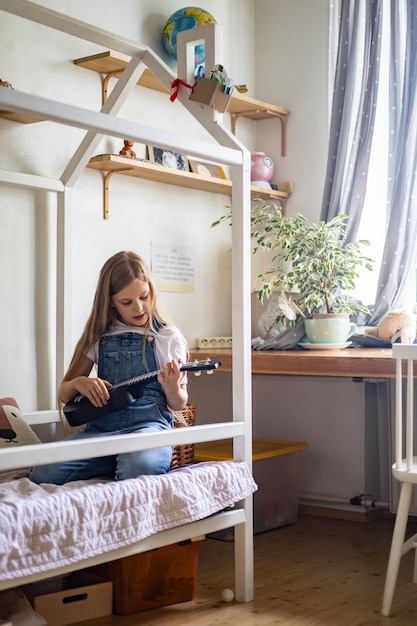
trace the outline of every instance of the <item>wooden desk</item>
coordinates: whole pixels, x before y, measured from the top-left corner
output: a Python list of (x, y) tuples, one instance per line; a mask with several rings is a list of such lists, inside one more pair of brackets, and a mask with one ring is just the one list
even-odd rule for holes
[[(348, 349), (326, 351), (320, 350), (258, 351), (252, 351), (252, 366), (254, 374), (264, 374), (343, 377), (356, 378), (395, 378), (395, 361), (392, 357), (392, 348), (379, 349), (371, 348), (346, 348)], [(210, 350), (192, 349), (190, 354), (191, 360), (195, 359), (200, 360), (207, 358), (217, 358), (222, 361), (221, 371), (232, 371), (232, 349), (214, 349)]]
[[(388, 500), (391, 459), (390, 452), (390, 423), (393, 407), (389, 389), (395, 380), (395, 365), (391, 348), (348, 348), (339, 350), (252, 351), (252, 405), (254, 438), (308, 442), (310, 451), (303, 453), (303, 474), (301, 486), (302, 502), (306, 512), (366, 521), (366, 514), (356, 512), (356, 507), (346, 508), (351, 497), (358, 493), (369, 493), (379, 502)], [(232, 366), (232, 349), (192, 349), (191, 359), (218, 358), (222, 363), (208, 384), (204, 377), (190, 381), (189, 391), (192, 402), (196, 402), (202, 420), (226, 419), (233, 411), (232, 383), (230, 379)], [(382, 384), (371, 384), (376, 380)]]

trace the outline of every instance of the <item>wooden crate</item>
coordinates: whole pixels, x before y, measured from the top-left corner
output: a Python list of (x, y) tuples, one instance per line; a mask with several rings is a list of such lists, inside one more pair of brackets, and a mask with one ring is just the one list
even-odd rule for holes
[(194, 596), (196, 583), (199, 549), (202, 540), (196, 540), (177, 543), (153, 550), (116, 560), (94, 568), (95, 572), (105, 576), (113, 582), (113, 613), (117, 615), (128, 615), (137, 612), (192, 600)]

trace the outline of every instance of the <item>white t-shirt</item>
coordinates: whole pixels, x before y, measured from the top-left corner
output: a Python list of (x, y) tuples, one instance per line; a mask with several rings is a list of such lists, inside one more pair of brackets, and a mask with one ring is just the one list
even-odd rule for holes
[[(183, 364), (187, 361), (187, 344), (184, 337), (177, 327), (166, 325), (156, 333), (150, 332), (149, 334), (155, 338), (155, 351), (158, 367), (161, 368), (167, 363), (174, 359), (176, 360), (180, 359)], [(125, 333), (130, 333), (145, 334), (145, 330), (140, 327), (126, 325), (118, 320), (107, 334), (108, 336)], [(86, 356), (96, 364), (98, 364), (100, 339), (89, 349)], [(186, 372), (183, 373), (184, 378), (180, 383), (186, 383)]]

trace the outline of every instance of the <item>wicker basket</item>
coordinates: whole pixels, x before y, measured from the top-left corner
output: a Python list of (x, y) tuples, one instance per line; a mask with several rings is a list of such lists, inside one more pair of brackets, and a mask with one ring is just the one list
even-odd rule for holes
[[(184, 465), (186, 465), (194, 462), (194, 444), (182, 444), (174, 447), (171, 465), (171, 469)], [(194, 426), (196, 419), (196, 405), (189, 403), (182, 411), (173, 411), (174, 419), (174, 428)]]

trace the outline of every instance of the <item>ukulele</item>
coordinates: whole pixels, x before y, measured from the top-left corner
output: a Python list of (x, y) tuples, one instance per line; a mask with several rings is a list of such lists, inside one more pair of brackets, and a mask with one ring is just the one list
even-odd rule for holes
[[(100, 407), (95, 407), (85, 395), (81, 394), (77, 396), (63, 407), (64, 414), (70, 426), (79, 426), (94, 420), (109, 413), (115, 412), (123, 409), (131, 404), (143, 395), (143, 391), (147, 384), (164, 370), (159, 369), (115, 384), (108, 390), (110, 397), (106, 404)], [(180, 371), (193, 371), (198, 376), (203, 370), (210, 374), (222, 364), (219, 360), (207, 359), (187, 363), (179, 365)]]

